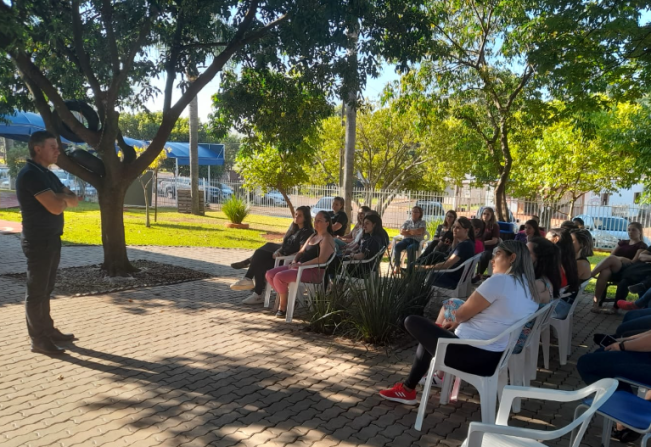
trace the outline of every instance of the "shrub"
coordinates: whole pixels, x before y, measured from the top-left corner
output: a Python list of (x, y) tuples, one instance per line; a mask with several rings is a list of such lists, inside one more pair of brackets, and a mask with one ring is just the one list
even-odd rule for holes
[(249, 209), (246, 204), (245, 201), (233, 195), (227, 201), (223, 203), (222, 210), (227, 217), (232, 223), (237, 224), (241, 224), (249, 213)]
[(427, 222), (426, 230), (430, 233), (430, 238), (433, 238), (439, 225), (443, 224), (444, 219), (442, 218), (436, 218), (438, 219), (434, 219)]

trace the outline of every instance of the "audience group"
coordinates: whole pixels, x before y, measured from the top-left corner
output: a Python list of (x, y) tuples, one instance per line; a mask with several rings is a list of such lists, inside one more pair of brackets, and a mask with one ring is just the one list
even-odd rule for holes
[[(593, 311), (601, 311), (608, 285), (617, 284), (616, 301), (611, 313), (621, 309), (630, 310), (613, 336), (597, 334), (594, 339), (599, 349), (580, 358), (577, 367), (582, 379), (589, 384), (606, 377), (623, 377), (640, 382), (649, 382), (648, 373), (651, 363), (651, 251), (644, 242), (641, 225), (633, 221), (628, 228), (629, 239), (620, 241), (609, 256), (592, 269), (588, 258), (593, 255), (593, 238), (580, 219), (565, 222), (558, 228), (543, 231), (536, 216), (526, 221), (513, 240), (501, 240), (499, 226), (493, 208), (483, 207), (480, 219), (459, 218), (454, 210), (449, 210), (426, 247), (420, 252), (428, 231), (422, 208), (416, 205), (400, 230), (401, 239), (394, 244), (391, 259), (396, 274), (427, 270), (429, 285), (454, 289), (460, 280), (462, 269), (455, 269), (478, 254), (480, 259), (472, 282), (481, 283), (466, 300), (455, 298), (445, 300), (435, 321), (416, 315), (406, 317), (404, 327), (418, 342), (413, 364), (405, 380), (379, 393), (385, 399), (412, 405), (417, 403), (416, 388), (427, 372), (440, 338), (492, 340), (507, 328), (555, 300), (554, 319), (566, 319), (583, 283), (596, 278)], [(355, 225), (350, 231), (342, 197), (335, 197), (332, 212), (320, 211), (312, 218), (309, 207), (297, 207), (293, 221), (280, 244), (268, 243), (253, 252), (250, 258), (231, 264), (236, 269), (248, 268), (245, 276), (230, 287), (235, 290), (253, 290), (252, 295), (243, 300), (245, 304), (261, 303), (267, 284), (278, 293), (276, 316), (285, 317), (289, 284), (296, 281), (298, 268), (315, 264), (323, 266), (330, 261), (328, 268), (304, 269), (301, 281), (319, 283), (335, 275), (344, 261), (376, 261), (347, 263), (346, 274), (353, 277), (363, 277), (378, 268), (383, 253), (390, 243), (379, 214), (364, 206), (359, 208)], [(485, 346), (451, 345), (445, 363), (461, 371), (484, 376), (493, 374), (507, 342), (505, 337)], [(620, 440), (632, 440), (636, 434), (618, 425), (612, 434)], [(514, 352), (521, 350), (532, 328), (528, 324), (522, 331)], [(294, 255), (294, 259), (275, 268), (277, 258)], [(640, 295), (636, 302), (625, 301), (629, 291)], [(402, 252), (407, 252), (407, 268), (402, 268)], [(493, 268), (490, 277), (483, 276), (489, 265)], [(435, 373), (435, 383), (440, 385), (441, 377)], [(630, 390), (623, 383), (620, 388)]]

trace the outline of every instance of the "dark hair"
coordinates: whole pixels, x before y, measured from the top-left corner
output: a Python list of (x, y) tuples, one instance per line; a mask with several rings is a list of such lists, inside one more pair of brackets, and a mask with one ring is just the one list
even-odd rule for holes
[[(313, 227), (311, 213), (311, 208), (308, 206), (300, 206), (295, 209), (296, 212), (300, 211), (304, 218), (304, 228), (311, 230), (313, 230)], [(292, 222), (289, 231), (289, 235), (294, 234), (299, 231), (299, 227), (296, 223)]]
[(489, 207), (485, 207), (482, 211), (482, 214), (489, 209), (491, 213), (491, 217), (488, 222), (484, 222), (486, 223), (486, 230), (491, 231), (496, 223), (497, 222), (495, 212), (493, 208)]
[(578, 227), (576, 223), (570, 220), (565, 220), (560, 226), (560, 228), (567, 230), (571, 230), (578, 229)]
[(539, 225), (537, 221), (533, 219), (532, 219), (525, 221), (525, 228), (527, 224), (528, 225), (534, 228), (534, 237), (542, 237), (542, 235), (540, 231)]
[(570, 231), (570, 236), (573, 235), (581, 246), (581, 253), (574, 253), (580, 257), (588, 257), (594, 255), (593, 248), (593, 239), (592, 234), (587, 230), (581, 229)]
[(322, 210), (317, 213), (317, 216), (322, 215), (326, 221), (328, 225), (327, 227), (327, 231), (330, 235), (334, 235), (334, 232), (332, 228), (332, 219), (330, 213)]
[[(360, 223), (360, 219), (363, 223), (364, 216), (365, 216), (367, 212), (371, 211), (371, 208), (367, 206), (364, 205), (359, 208), (357, 215), (357, 219), (358, 223)], [(361, 215), (361, 219), (360, 218)]]
[(557, 245), (542, 237), (534, 237), (528, 242), (532, 244), (532, 250), (536, 258), (534, 265), (534, 270), (536, 279), (547, 278), (552, 286), (552, 294), (554, 298), (558, 297), (561, 286), (561, 254), (560, 249)]
[(339, 202), (342, 207), (343, 208), (345, 204), (344, 198), (339, 196), (337, 196), (333, 198), (333, 202)]
[(28, 141), (28, 148), (30, 157), (34, 158), (36, 155), (35, 146), (39, 146), (43, 144), (47, 139), (56, 138), (54, 135), (47, 131), (35, 131), (30, 137)]
[(483, 235), (485, 228), (485, 223), (482, 219), (472, 218), (470, 220), (474, 230), (475, 227), (479, 227), (480, 231), (480, 233), (475, 233), (475, 238), (479, 238)]
[(378, 214), (369, 214), (364, 217), (364, 220), (368, 220), (370, 222), (374, 225), (373, 231), (372, 231), (371, 235), (381, 235), (382, 233), (382, 220)]
[(535, 302), (539, 303), (540, 299), (535, 282), (535, 274), (532, 260), (527, 246), (519, 241), (511, 240), (506, 240), (499, 243), (497, 247), (508, 255), (515, 254), (516, 257), (508, 273), (514, 277), (516, 281), (519, 281), (525, 290), (529, 290), (530, 295)]
[(578, 218), (580, 217), (576, 217), (572, 219), (572, 222), (576, 223), (578, 225), (584, 226), (585, 224), (583, 220), (584, 219)]
[[(445, 226), (447, 219), (446, 218), (448, 214), (450, 214), (454, 216), (453, 224), (457, 219), (457, 214), (455, 210), (449, 210), (444, 214), (443, 225)], [(450, 227), (447, 229), (451, 229), (451, 225)]]
[(559, 237), (557, 244), (561, 252), (561, 263), (567, 279), (568, 287), (568, 291), (573, 292), (577, 291), (579, 286), (578, 269), (575, 252), (572, 239), (569, 232), (565, 229), (561, 228), (549, 229), (549, 233), (553, 236)]
[(457, 218), (456, 222), (464, 228), (468, 230), (468, 233), (469, 239), (475, 242), (475, 238), (474, 229), (472, 225), (470, 220), (466, 217), (462, 216), (462, 217)]
[(412, 210), (415, 209), (419, 212), (419, 221), (422, 220), (424, 213), (422, 207), (418, 206), (414, 206), (412, 209)]

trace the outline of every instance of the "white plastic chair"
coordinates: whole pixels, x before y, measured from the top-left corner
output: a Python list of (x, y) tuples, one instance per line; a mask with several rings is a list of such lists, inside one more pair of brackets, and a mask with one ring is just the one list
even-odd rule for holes
[(349, 265), (362, 265), (372, 263), (376, 264), (371, 266), (371, 272), (375, 277), (379, 276), (380, 272), (378, 258), (382, 259), (381, 258), (384, 254), (386, 250), (386, 247), (382, 247), (374, 256), (368, 259), (356, 260), (351, 259), (343, 261), (340, 272), (337, 276), (337, 279), (341, 278), (355, 280), (362, 280), (362, 278), (357, 278), (351, 277), (345, 273), (347, 270)]
[(472, 277), (481, 256), (481, 254), (477, 254), (460, 265), (452, 269), (440, 270), (432, 270), (426, 281), (430, 281), (430, 275), (437, 275), (441, 273), (448, 273), (462, 270), (460, 279), (455, 289), (450, 289), (433, 285), (431, 288), (436, 297), (461, 298), (466, 298), (470, 295), (472, 284)]
[[(540, 309), (533, 315), (535, 321), (521, 351), (519, 352), (513, 352), (509, 359), (508, 366), (501, 371), (499, 387), (503, 390), (508, 380), (509, 385), (516, 386), (523, 386), (528, 387), (531, 379), (530, 366), (532, 355), (532, 350), (534, 346), (539, 346), (540, 330), (549, 319), (559, 300), (555, 299)], [(513, 413), (520, 413), (520, 399), (515, 399), (513, 403)], [(536, 371), (536, 362), (533, 362), (534, 371)], [(538, 350), (536, 349), (536, 358)]]
[(549, 369), (550, 329), (553, 328), (558, 340), (560, 365), (565, 365), (567, 362), (568, 354), (570, 353), (573, 334), (573, 315), (576, 307), (590, 280), (586, 280), (580, 285), (579, 290), (575, 298), (565, 319), (557, 319), (552, 316), (550, 320), (550, 328), (545, 329), (541, 334), (541, 340), (543, 347), (543, 351), (544, 365), (545, 369)]
[[(470, 422), (467, 439), (463, 442), (462, 447), (512, 447), (521, 446), (525, 447), (546, 446), (541, 441), (555, 440), (579, 428), (577, 435), (572, 434), (569, 447), (579, 447), (585, 433), (594, 414), (614, 393), (619, 383), (614, 379), (603, 379), (585, 388), (575, 391), (565, 391), (525, 387), (506, 387), (503, 393), (496, 424)], [(524, 398), (560, 402), (571, 402), (583, 399), (595, 393), (592, 404), (587, 411), (574, 419), (570, 424), (555, 430), (540, 430), (508, 426), (508, 419), (512, 403), (515, 399)]]
[(323, 279), (318, 283), (307, 283), (301, 282), (302, 275), (305, 270), (318, 268), (320, 269), (324, 269), (324, 278), (327, 273), (325, 271), (329, 265), (334, 259), (336, 255), (334, 252), (327, 261), (321, 264), (303, 265), (299, 266), (298, 269), (296, 281), (289, 284), (288, 297), (286, 316), (286, 322), (291, 322), (298, 294), (303, 292), (302, 288), (307, 288), (311, 292), (318, 286), (323, 285)]
[[(641, 447), (646, 447), (648, 440), (651, 439), (651, 402), (644, 400), (643, 396), (639, 396), (639, 391), (648, 389), (650, 385), (635, 382), (627, 379), (618, 377), (617, 380), (628, 383), (638, 388), (638, 396), (626, 391), (617, 391), (597, 410), (597, 414), (601, 415), (604, 419), (602, 429), (602, 447), (609, 447), (612, 427), (614, 423), (619, 423), (636, 432), (644, 435), (641, 441)], [(589, 399), (575, 409), (575, 419), (577, 413), (588, 406), (593, 404)]]
[[(469, 383), (479, 391), (482, 421), (486, 423), (491, 423), (495, 422), (495, 416), (498, 393), (499, 377), (502, 369), (507, 367), (509, 359), (524, 325), (533, 318), (535, 314), (522, 319), (511, 326), (497, 336), (490, 340), (472, 340), (453, 338), (442, 338), (437, 341), (436, 356), (432, 359), (423, 392), (415, 425), (416, 430), (421, 430), (433, 379), (434, 372), (445, 373), (440, 394), (440, 404), (444, 405), (448, 403), (453, 381), (457, 378)], [(492, 376), (484, 377), (460, 371), (445, 364), (446, 351), (450, 345), (470, 345), (479, 348), (499, 341), (508, 335), (508, 342), (494, 373)]]
[[(293, 261), (296, 255), (281, 256), (276, 258), (274, 268), (286, 263)], [(265, 294), (264, 307), (268, 308), (270, 305), (270, 300), (272, 289), (271, 285), (267, 282), (265, 289)]]

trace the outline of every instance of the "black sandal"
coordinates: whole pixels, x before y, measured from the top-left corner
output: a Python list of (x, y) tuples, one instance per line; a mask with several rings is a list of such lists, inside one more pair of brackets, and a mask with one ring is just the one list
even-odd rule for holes
[(613, 426), (612, 437), (620, 442), (625, 443), (635, 442), (641, 435), (633, 430), (627, 428), (621, 429), (623, 430), (618, 430)]

